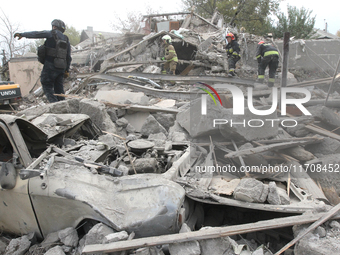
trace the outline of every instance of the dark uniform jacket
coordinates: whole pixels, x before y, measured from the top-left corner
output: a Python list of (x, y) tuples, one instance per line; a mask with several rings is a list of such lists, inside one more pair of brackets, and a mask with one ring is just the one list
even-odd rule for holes
[(265, 57), (271, 55), (278, 55), (278, 52), (276, 48), (270, 44), (267, 44), (266, 43), (258, 45), (256, 53), (256, 57), (258, 61), (259, 62), (260, 62), (262, 57)]
[(231, 41), (231, 42), (227, 44), (226, 49), (226, 50), (228, 57), (233, 57), (240, 58), (240, 48), (238, 42), (234, 40)]
[[(41, 38), (46, 38), (46, 42), (45, 43), (46, 47), (52, 48), (56, 48), (56, 42), (52, 33), (53, 30), (47, 31), (49, 30), (44, 30), (46, 31), (36, 31), (20, 33), (23, 37), (36, 39)], [(54, 30), (56, 31), (56, 36), (60, 39), (64, 40), (68, 42), (67, 47), (66, 64), (67, 62), (66, 71), (69, 72), (69, 70), (72, 58), (71, 57), (71, 49), (69, 41), (67, 36), (62, 33), (62, 32), (58, 30)], [(54, 59), (54, 57), (46, 55), (46, 61), (53, 63)]]

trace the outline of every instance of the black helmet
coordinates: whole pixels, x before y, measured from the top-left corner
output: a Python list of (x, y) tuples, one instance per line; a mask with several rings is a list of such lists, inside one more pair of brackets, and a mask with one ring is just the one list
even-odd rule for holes
[(66, 27), (64, 22), (58, 19), (54, 19), (51, 23), (52, 26), (56, 26), (63, 34), (65, 31)]

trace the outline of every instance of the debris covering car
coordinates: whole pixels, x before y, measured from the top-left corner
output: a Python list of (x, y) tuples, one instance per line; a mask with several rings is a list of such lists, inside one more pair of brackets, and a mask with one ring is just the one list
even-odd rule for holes
[[(118, 231), (123, 230), (130, 232), (134, 231), (137, 237), (160, 235), (178, 232), (181, 226), (183, 217), (183, 210), (182, 206), (185, 195), (184, 189), (178, 184), (157, 174), (140, 174), (123, 176), (117, 169), (91, 159), (92, 156), (97, 159), (106, 158), (112, 154), (112, 148), (107, 148), (99, 143), (94, 139), (100, 135), (100, 131), (91, 121), (87, 115), (79, 114), (51, 114), (44, 117), (50, 120), (46, 126), (50, 127), (53, 119), (55, 128), (59, 130), (58, 134), (52, 132), (46, 133), (31, 122), (23, 118), (7, 115), (0, 115), (0, 159), (1, 163), (0, 180), (1, 187), (0, 192), (0, 231), (21, 235), (33, 232), (42, 238), (51, 233), (69, 227), (75, 227), (101, 222)], [(77, 141), (71, 138), (78, 137), (88, 137)], [(36, 120), (40, 127), (45, 120)]]

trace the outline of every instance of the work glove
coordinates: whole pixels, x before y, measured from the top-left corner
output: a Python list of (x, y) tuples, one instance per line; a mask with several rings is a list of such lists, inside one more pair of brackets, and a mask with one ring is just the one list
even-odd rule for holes
[(14, 36), (14, 38), (18, 37), (18, 40), (22, 39), (22, 35), (19, 33), (15, 33)]
[(161, 60), (164, 60), (162, 61), (166, 60), (165, 57), (162, 57)]
[(65, 71), (64, 76), (64, 78), (68, 78), (69, 76), (69, 72)]

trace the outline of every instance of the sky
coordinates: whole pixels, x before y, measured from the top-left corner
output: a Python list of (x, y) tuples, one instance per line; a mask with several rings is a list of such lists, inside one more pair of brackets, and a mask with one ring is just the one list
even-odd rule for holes
[[(51, 21), (54, 19), (61, 19), (66, 25), (75, 27), (78, 32), (85, 30), (88, 26), (92, 26), (95, 31), (113, 32), (111, 24), (117, 16), (126, 17), (123, 14), (131, 12), (139, 12), (143, 14), (147, 14), (147, 9), (150, 8), (156, 12), (160, 11), (165, 13), (172, 12), (180, 12), (182, 4), (181, 0), (172, 0), (171, 3), (158, 0), (114, 0), (108, 1), (96, 0), (92, 1), (64, 0), (53, 1), (29, 0), (3, 0), (0, 7), (12, 23), (19, 24), (22, 31), (30, 31), (51, 30)], [(2, 15), (1, 9), (0, 15)]]
[(336, 0), (324, 0), (320, 1), (304, 0), (285, 0), (280, 4), (281, 12), (286, 12), (287, 8), (286, 9), (287, 4), (292, 6), (296, 6), (299, 10), (302, 6), (303, 7), (308, 10), (312, 10), (311, 17), (316, 16), (315, 28), (321, 29), (325, 29), (325, 23), (327, 23), (327, 30), (329, 33), (336, 34), (339, 29), (340, 31), (340, 3)]
[[(93, 1), (63, 0), (59, 0), (55, 2), (48, 2), (45, 0), (33, 0), (29, 1), (17, 0), (3, 0), (0, 7), (11, 22), (19, 25), (22, 31), (34, 31), (47, 30), (51, 29), (51, 21), (54, 19), (61, 19), (69, 26), (73, 26), (80, 32), (90, 26), (96, 31), (113, 32), (112, 23), (117, 15), (123, 17), (125, 13), (137, 11), (147, 15), (147, 9), (150, 8), (156, 12), (166, 13), (182, 11), (182, 0), (161, 1), (159, 0), (117, 0), (105, 1), (99, 0)], [(340, 28), (340, 17), (339, 13), (340, 2), (332, 0), (315, 1), (305, 0), (284, 0), (280, 6), (283, 13), (287, 10), (286, 5), (289, 4), (299, 8), (304, 7), (312, 11), (312, 16), (316, 16), (315, 28), (325, 29), (325, 22), (327, 22), (328, 32), (335, 34)], [(2, 16), (1, 9), (0, 14)]]
[[(51, 30), (51, 21), (54, 19), (60, 19), (64, 21), (66, 25), (75, 27), (78, 32), (85, 30), (88, 26), (92, 26), (95, 31), (113, 32), (112, 23), (118, 15), (123, 18), (126, 17), (126, 13), (133, 12), (139, 12), (143, 14), (148, 14), (147, 10), (151, 8), (154, 13), (163, 13), (178, 12), (183, 10), (182, 0), (173, 0), (164, 2), (159, 0), (116, 0), (106, 1), (98, 0), (89, 2), (74, 0), (59, 0), (55, 2), (50, 2), (39, 0), (6, 0), (1, 2), (0, 11), (1, 18), (5, 12), (5, 14), (11, 23), (20, 27), (19, 32), (47, 30)], [(312, 16), (316, 16), (315, 28), (324, 29), (327, 21), (328, 32), (335, 34), (340, 28), (340, 17), (339, 13), (340, 2), (332, 0), (315, 1), (305, 0), (284, 0), (280, 6), (281, 12), (285, 12), (287, 4), (294, 6), (300, 9), (302, 7), (312, 11)]]

